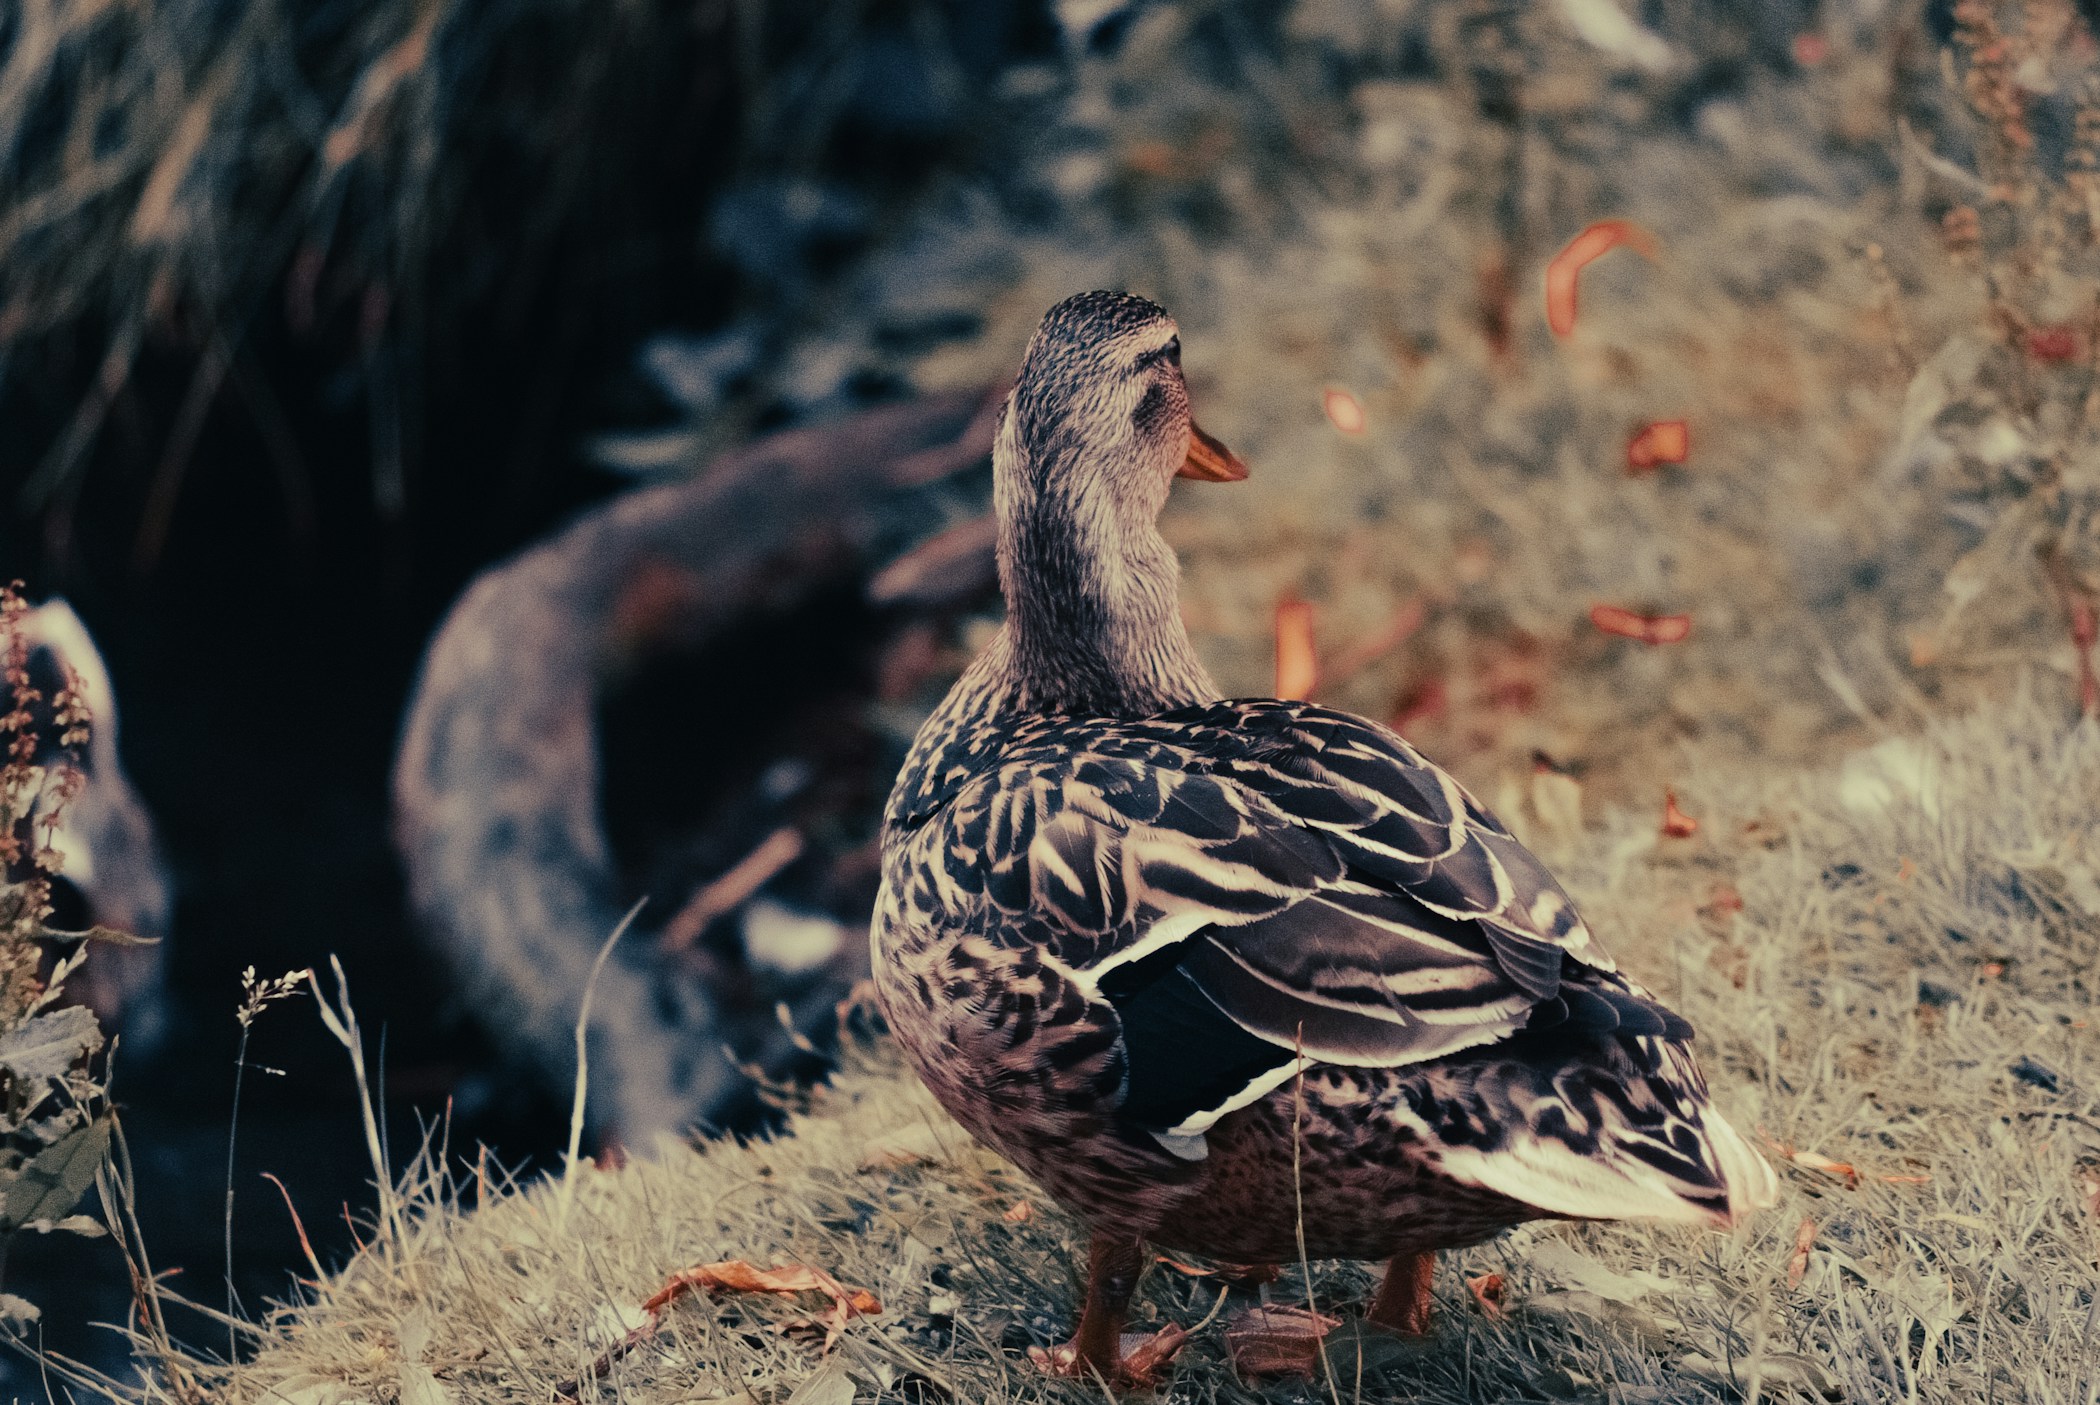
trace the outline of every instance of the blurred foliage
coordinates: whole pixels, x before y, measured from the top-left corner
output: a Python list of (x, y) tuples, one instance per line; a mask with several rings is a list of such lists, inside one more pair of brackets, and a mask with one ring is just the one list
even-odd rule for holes
[[(77, 678), (47, 698), (32, 683), (27, 632), (17, 626), (29, 608), (15, 585), (0, 586), (0, 748), (0, 1264), (7, 1239), (26, 1229), (47, 1233), (100, 1234), (99, 1223), (71, 1212), (102, 1169), (114, 1125), (94, 1059), (105, 1043), (93, 1014), (82, 1006), (61, 1004), (66, 977), (85, 959), (90, 942), (130, 940), (112, 931), (66, 932), (51, 929), (51, 884), (65, 863), (57, 839), (65, 811), (86, 780), (80, 765), (91, 723)], [(38, 1309), (18, 1297), (0, 1292), (0, 1323), (12, 1328), (35, 1320)]]

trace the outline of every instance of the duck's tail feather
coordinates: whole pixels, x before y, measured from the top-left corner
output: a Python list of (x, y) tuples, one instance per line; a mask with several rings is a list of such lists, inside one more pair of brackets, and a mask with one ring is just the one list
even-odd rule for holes
[(1776, 1200), (1777, 1180), (1764, 1160), (1708, 1102), (1704, 1083), (1686, 1045), (1666, 1038), (1611, 1038), (1550, 1068), (1531, 1061), (1479, 1065), (1470, 1091), (1480, 1127), (1494, 1127), (1500, 1136), (1440, 1138), (1439, 1160), (1444, 1173), (1555, 1215), (1601, 1219), (1640, 1219), (1728, 1227)]

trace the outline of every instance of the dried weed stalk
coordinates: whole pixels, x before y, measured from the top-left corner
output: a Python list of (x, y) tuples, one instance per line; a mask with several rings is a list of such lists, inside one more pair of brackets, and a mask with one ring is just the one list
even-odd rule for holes
[[(22, 586), (17, 582), (0, 587), (0, 813), (0, 1271), (4, 1271), (6, 1244), (20, 1231), (98, 1235), (104, 1227), (72, 1212), (105, 1164), (115, 1124), (104, 1085), (103, 1034), (88, 1009), (60, 1004), (66, 979), (85, 959), (89, 942), (130, 940), (112, 931), (65, 932), (51, 927), (52, 885), (65, 863), (59, 840), (67, 808), (86, 782), (81, 762), (92, 725), (79, 680), (70, 674), (49, 698), (32, 681)], [(35, 1305), (0, 1292), (0, 1329), (13, 1333), (39, 1317)]]

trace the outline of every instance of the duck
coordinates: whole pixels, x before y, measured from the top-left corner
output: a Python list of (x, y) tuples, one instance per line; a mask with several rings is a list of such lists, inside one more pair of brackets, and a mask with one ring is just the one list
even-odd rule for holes
[(1071, 1340), (1035, 1356), (1046, 1370), (1122, 1383), (1122, 1326), (1150, 1246), (1246, 1264), (1347, 1258), (1388, 1264), (1365, 1319), (1404, 1334), (1428, 1331), (1435, 1257), (1533, 1220), (1649, 1220), (1726, 1229), (1776, 1199), (1773, 1171), (1711, 1104), (1688, 1022), (1619, 970), (1549, 870), (1458, 782), (1388, 726), (1310, 701), (1220, 697), (1179, 614), (1179, 560), (1157, 525), (1175, 479), (1239, 481), (1247, 464), (1192, 420), (1177, 323), (1163, 307), (1131, 293), (1079, 294), (1051, 307), (1028, 344), (994, 438), (993, 500), (1004, 622), (916, 734), (882, 815), (882, 877), (870, 935), (875, 999), (907, 1063), (963, 1128), (1022, 1169), (1089, 1231), (1084, 1298)]

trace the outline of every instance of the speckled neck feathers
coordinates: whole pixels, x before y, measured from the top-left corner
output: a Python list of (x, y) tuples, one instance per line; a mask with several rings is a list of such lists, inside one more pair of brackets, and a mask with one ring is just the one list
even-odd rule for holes
[(1054, 312), (1031, 346), (993, 449), (999, 574), (1009, 613), (1006, 627), (975, 673), (989, 704), (1034, 712), (1139, 716), (1216, 698), (1216, 688), (1191, 649), (1178, 611), (1179, 562), (1154, 525), (1188, 441), (1188, 410), (1177, 371), (1162, 384), (1123, 373), (1133, 348), (1173, 336), (1173, 324), (1157, 306), (1136, 298), (1104, 293), (1076, 301), (1065, 327), (1066, 305)]

